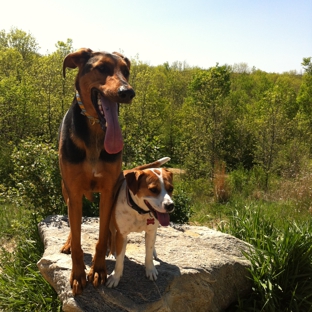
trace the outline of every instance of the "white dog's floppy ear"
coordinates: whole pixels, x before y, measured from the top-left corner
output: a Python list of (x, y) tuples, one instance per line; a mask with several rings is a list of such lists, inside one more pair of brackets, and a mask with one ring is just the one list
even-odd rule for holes
[(138, 192), (139, 189), (140, 179), (143, 176), (144, 172), (140, 170), (134, 170), (125, 174), (125, 177), (128, 188), (131, 190), (134, 195)]

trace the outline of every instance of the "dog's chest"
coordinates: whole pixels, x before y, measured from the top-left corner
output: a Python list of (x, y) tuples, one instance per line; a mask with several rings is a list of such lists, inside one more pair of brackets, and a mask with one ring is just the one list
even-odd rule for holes
[(153, 215), (147, 214), (142, 214), (142, 215), (135, 211), (130, 207), (125, 207), (122, 209), (117, 209), (115, 213), (116, 222), (118, 226), (119, 230), (122, 235), (126, 235), (132, 232), (153, 231), (157, 229), (159, 223), (157, 219)]

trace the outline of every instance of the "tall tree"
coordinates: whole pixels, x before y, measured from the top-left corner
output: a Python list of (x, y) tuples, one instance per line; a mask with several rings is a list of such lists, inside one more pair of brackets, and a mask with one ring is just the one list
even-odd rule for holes
[(20, 53), (23, 58), (24, 61), (29, 61), (33, 55), (37, 53), (39, 47), (38, 44), (33, 36), (29, 33), (24, 32), (23, 30), (16, 28), (11, 28), (10, 32), (6, 33), (4, 30), (0, 31), (0, 49), (6, 48), (6, 49), (10, 48), (14, 49)]
[(265, 173), (265, 188), (268, 188), (269, 184), (269, 179), (272, 173), (276, 173), (278, 168), (278, 158), (280, 150), (282, 150), (292, 136), (293, 120), (297, 113), (298, 109), (297, 109), (295, 93), (288, 82), (279, 77), (274, 86), (264, 93), (263, 97), (257, 104), (257, 105), (253, 111), (255, 144), (255, 162), (262, 167)]
[(199, 70), (195, 75), (189, 86), (189, 94), (184, 106), (184, 121), (183, 134), (185, 145), (185, 151), (186, 156), (185, 161), (188, 167), (193, 171), (196, 167), (200, 169), (195, 171), (200, 175), (208, 177), (213, 175), (215, 163), (221, 159), (221, 147), (224, 136), (224, 124), (227, 118), (228, 111), (225, 106), (225, 100), (230, 91), (230, 72), (228, 66), (220, 66), (218, 65), (207, 70)]
[(187, 87), (191, 80), (195, 70), (190, 68), (184, 63), (178, 62), (174, 62), (171, 66), (167, 63), (163, 64), (163, 66), (159, 67), (164, 73), (164, 79), (161, 83), (163, 84), (163, 95), (165, 103), (163, 119), (163, 140), (165, 145), (164, 149), (167, 156), (171, 157), (171, 163), (179, 163), (181, 160), (181, 152), (179, 148), (181, 141), (180, 135), (178, 135), (181, 124), (180, 116), (184, 101), (187, 96)]
[(305, 57), (307, 58), (303, 58), (303, 60), (301, 64), (302, 65), (304, 69), (307, 74), (312, 75), (312, 58), (310, 57)]
[(311, 57), (307, 57), (309, 58), (304, 58), (302, 64), (305, 70), (305, 74), (303, 76), (297, 99), (299, 105), (301, 110), (306, 116), (308, 118), (311, 120), (311, 126), (312, 124), (312, 64)]

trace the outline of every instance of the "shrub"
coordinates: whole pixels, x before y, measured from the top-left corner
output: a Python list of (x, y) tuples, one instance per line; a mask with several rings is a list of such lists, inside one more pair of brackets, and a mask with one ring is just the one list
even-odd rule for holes
[(234, 192), (236, 194), (242, 194), (243, 196), (243, 192), (247, 192), (245, 193), (249, 194), (251, 193), (249, 189), (249, 178), (248, 171), (241, 166), (238, 169), (234, 170), (230, 173), (229, 180), (230, 185), (232, 192)]
[(55, 148), (52, 144), (44, 143), (30, 139), (26, 141), (22, 140), (18, 146), (13, 151), (11, 157), (14, 169), (14, 173), (10, 176), (14, 183), (14, 187), (8, 188), (6, 195), (18, 205), (38, 211), (44, 215), (55, 213), (62, 213), (66, 211), (61, 191), (61, 180), (58, 163), (58, 154)]
[(175, 188), (172, 198), (174, 202), (175, 207), (174, 211), (170, 214), (170, 220), (175, 223), (187, 223), (193, 212), (191, 208), (191, 200), (190, 198), (184, 190), (180, 188)]
[(123, 153), (123, 160), (125, 164), (125, 167), (129, 169), (140, 165), (152, 162), (162, 157), (163, 154), (162, 151), (164, 147), (162, 143), (161, 144), (161, 139), (157, 136), (150, 136), (142, 132), (136, 137), (135, 141), (131, 136), (125, 138), (125, 145)]
[(12, 144), (11, 142), (7, 142), (9, 143), (0, 147), (0, 184), (3, 184), (10, 185), (12, 181), (11, 182), (10, 175), (12, 174), (13, 170), (13, 165), (11, 159), (11, 154), (13, 149)]
[(263, 168), (259, 166), (254, 166), (251, 170), (247, 170), (242, 167), (232, 171), (229, 176), (229, 185), (231, 190), (233, 194), (244, 197), (244, 198), (249, 197), (258, 197), (257, 194), (259, 192), (266, 191), (266, 176), (265, 172)]

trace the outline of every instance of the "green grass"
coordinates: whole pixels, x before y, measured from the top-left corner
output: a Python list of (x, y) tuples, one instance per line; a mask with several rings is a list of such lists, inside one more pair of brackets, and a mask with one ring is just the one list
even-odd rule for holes
[(0, 202), (0, 223), (1, 235), (2, 233), (1, 239), (7, 239), (10, 237), (14, 236), (14, 228), (16, 225), (17, 220), (21, 220), (22, 216), (21, 214), (21, 210), (17, 209), (14, 205), (9, 204), (5, 204)]
[(39, 237), (37, 229), (37, 220), (35, 215), (24, 209), (18, 209), (6, 204), (0, 203), (0, 234), (2, 238), (2, 247), (5, 242), (7, 243), (0, 250), (0, 310), (7, 311), (61, 311), (61, 306), (56, 293), (39, 272), (36, 264), (43, 254), (43, 246)]
[(227, 224), (222, 224), (221, 230), (231, 234), (249, 243), (253, 246), (245, 255), (251, 263), (250, 273), (253, 286), (251, 295), (247, 298), (242, 298), (228, 311), (264, 311), (269, 312), (282, 311), (297, 312), (306, 311), (304, 312), (312, 311), (312, 221), (301, 221), (300, 224), (294, 221), (285, 220), (283, 227), (280, 222), (277, 227), (274, 219), (268, 218), (261, 210), (261, 205), (254, 205), (234, 211)]

